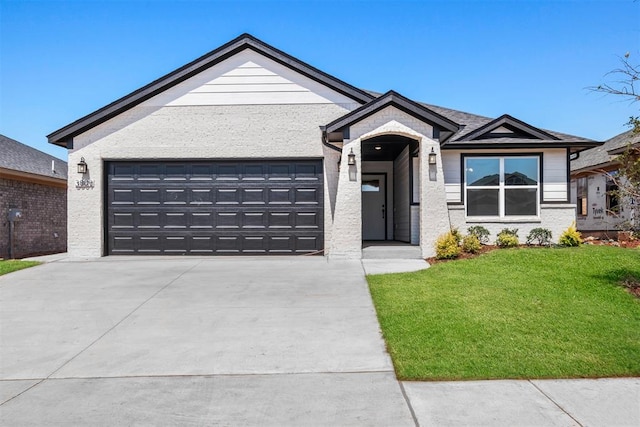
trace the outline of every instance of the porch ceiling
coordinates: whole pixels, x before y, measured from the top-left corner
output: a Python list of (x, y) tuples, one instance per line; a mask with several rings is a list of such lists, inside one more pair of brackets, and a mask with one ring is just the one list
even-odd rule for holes
[(394, 135), (388, 135), (384, 136), (379, 136), (362, 141), (362, 161), (393, 161), (404, 149), (409, 144), (414, 142), (417, 146), (417, 141), (415, 141), (406, 137)]

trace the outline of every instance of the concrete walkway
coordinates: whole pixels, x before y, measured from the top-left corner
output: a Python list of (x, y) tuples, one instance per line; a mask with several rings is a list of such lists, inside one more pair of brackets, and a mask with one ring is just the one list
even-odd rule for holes
[[(140, 258), (116, 257), (80, 261), (58, 256), (47, 259), (50, 263), (0, 277), (0, 425), (297, 425), (420, 426), (435, 425), (620, 425), (640, 425), (640, 379), (398, 383), (381, 337), (360, 261), (328, 262), (324, 257), (273, 258)], [(394, 263), (376, 259), (378, 269), (392, 268)]]

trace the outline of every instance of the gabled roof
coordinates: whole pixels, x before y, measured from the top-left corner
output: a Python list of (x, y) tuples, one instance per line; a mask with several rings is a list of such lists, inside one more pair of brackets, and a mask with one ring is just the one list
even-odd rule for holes
[[(549, 135), (552, 139), (540, 140), (530, 140), (518, 138), (509, 138), (505, 137), (490, 139), (484, 139), (484, 143), (466, 142), (459, 143), (458, 141), (464, 140), (467, 135), (487, 126), (500, 119), (493, 119), (488, 117), (431, 104), (419, 102), (419, 104), (460, 125), (460, 130), (450, 138), (442, 147), (455, 149), (466, 148), (472, 148), (511, 147), (515, 148), (520, 147), (563, 147), (567, 146), (572, 147), (572, 151), (579, 151), (596, 146), (602, 143), (585, 138), (546, 129), (536, 128), (510, 116), (504, 115), (529, 127)], [(374, 96), (381, 96), (380, 92), (366, 91)]]
[[(21, 175), (37, 175), (38, 177), (49, 178), (66, 182), (67, 176), (67, 163), (55, 157), (35, 149), (3, 135), (0, 136), (0, 172), (10, 173), (18, 173)], [(56, 170), (52, 170), (52, 161), (54, 168)]]
[[(457, 139), (459, 141), (470, 141), (505, 137), (509, 137), (529, 139), (552, 140), (558, 140), (559, 138), (532, 126), (507, 114), (504, 114), (498, 118), (484, 125), (479, 127), (472, 131)], [(508, 132), (501, 132), (500, 128), (508, 129)], [(499, 133), (503, 133), (505, 135), (495, 135)]]
[(578, 158), (571, 161), (571, 172), (579, 172), (594, 169), (604, 168), (612, 164), (619, 150), (623, 149), (629, 144), (640, 144), (640, 134), (634, 134), (632, 129), (617, 135), (606, 141), (600, 146), (581, 152)]
[(326, 125), (323, 130), (327, 134), (339, 131), (372, 115), (388, 106), (392, 106), (420, 120), (435, 126), (440, 130), (441, 141), (449, 137), (459, 130), (460, 126), (452, 120), (432, 110), (425, 106), (415, 102), (394, 91), (388, 91), (388, 92)]
[(73, 138), (78, 135), (110, 119), (160, 93), (184, 81), (245, 49), (251, 49), (328, 87), (360, 103), (365, 103), (374, 99), (371, 95), (285, 53), (248, 34), (243, 34), (235, 39), (191, 62), (137, 90), (88, 115), (81, 118), (47, 136), (49, 143), (54, 144), (68, 148), (72, 148)]

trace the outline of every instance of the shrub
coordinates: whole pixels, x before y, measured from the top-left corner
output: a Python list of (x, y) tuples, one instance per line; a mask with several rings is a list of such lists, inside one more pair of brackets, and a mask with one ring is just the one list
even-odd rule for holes
[(449, 232), (439, 236), (436, 242), (436, 259), (450, 259), (457, 258), (460, 253), (460, 248), (457, 240), (452, 230)]
[(577, 231), (575, 221), (568, 227), (568, 229), (563, 232), (559, 239), (559, 244), (563, 246), (570, 246), (568, 247), (579, 246), (582, 242), (582, 238), (580, 232)]
[(480, 241), (476, 235), (470, 234), (463, 238), (462, 243), (462, 250), (465, 252), (474, 254), (480, 251), (481, 247)]
[(458, 228), (452, 228), (451, 231), (452, 236), (454, 237), (458, 245), (460, 244), (463, 238), (462, 234), (459, 232)]
[(479, 242), (482, 244), (485, 244), (489, 242), (489, 237), (490, 233), (488, 229), (482, 226), (471, 226), (473, 227), (469, 227), (467, 231), (468, 231), (469, 235), (473, 235), (477, 237)]
[(538, 245), (550, 245), (552, 238), (552, 233), (550, 230), (543, 228), (535, 228), (530, 231), (527, 237), (527, 241), (525, 242), (529, 245), (536, 241)]
[(505, 228), (499, 232), (497, 236), (496, 245), (502, 248), (514, 247), (519, 245), (519, 241), (517, 233), (518, 229), (511, 229)]

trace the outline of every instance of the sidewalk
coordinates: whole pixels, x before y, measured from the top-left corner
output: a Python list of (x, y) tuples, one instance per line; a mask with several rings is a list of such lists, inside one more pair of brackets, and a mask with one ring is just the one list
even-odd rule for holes
[(619, 378), (613, 379), (537, 380), (508, 380), (453, 382), (401, 382), (418, 426), (583, 426), (632, 427), (640, 426), (640, 378)]

